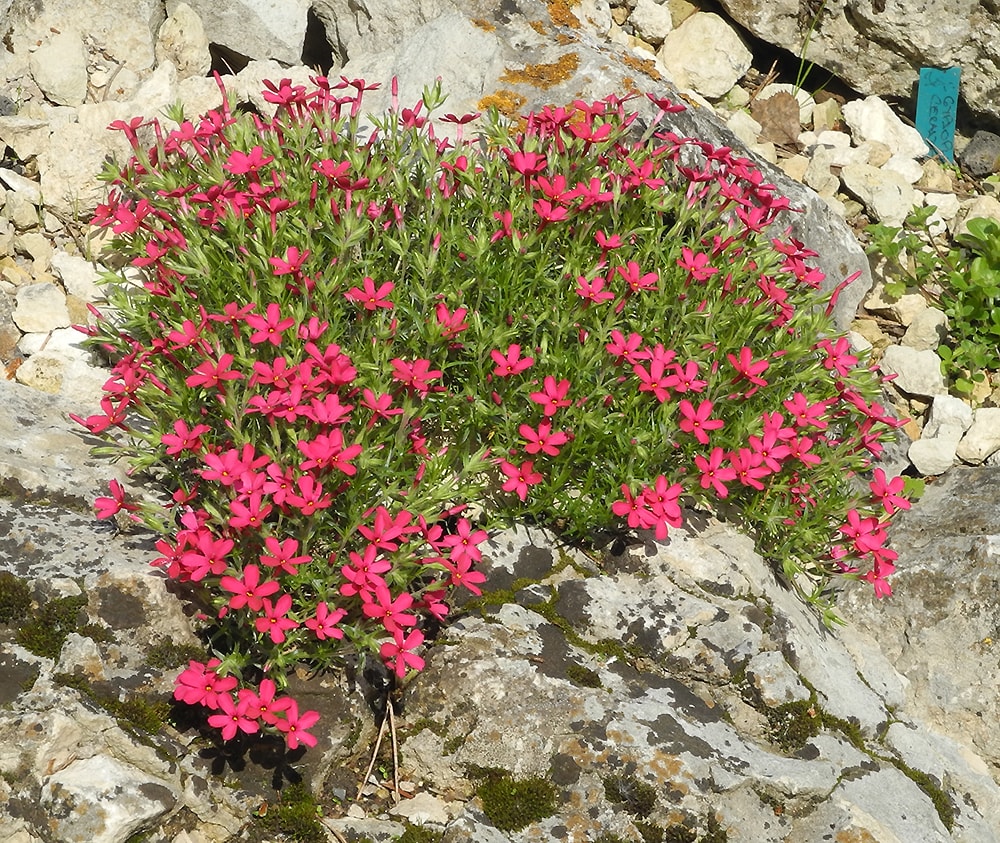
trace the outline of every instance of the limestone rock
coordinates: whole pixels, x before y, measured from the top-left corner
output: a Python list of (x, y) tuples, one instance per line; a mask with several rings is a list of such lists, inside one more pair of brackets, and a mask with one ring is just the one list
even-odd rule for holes
[(169, 60), (176, 66), (179, 80), (194, 76), (205, 76), (211, 66), (211, 56), (209, 50), (209, 42), (199, 16), (187, 3), (181, 2), (175, 5), (172, 12), (161, 27), (158, 33), (155, 48), (158, 63)]
[(870, 96), (863, 100), (853, 100), (842, 107), (843, 116), (858, 143), (866, 140), (875, 141), (886, 144), (895, 155), (911, 158), (920, 158), (928, 153), (928, 147), (916, 129), (903, 123), (884, 100), (876, 96)]
[(947, 334), (947, 317), (939, 308), (925, 307), (912, 320), (903, 337), (901, 343), (918, 351), (925, 350), (931, 350), (936, 351), (945, 339)]
[(675, 83), (682, 88), (690, 88), (710, 99), (721, 98), (748, 71), (753, 56), (732, 28), (720, 17), (712, 13), (698, 13), (688, 18), (666, 36), (657, 57)]
[(894, 374), (893, 384), (903, 391), (912, 395), (929, 397), (946, 395), (947, 391), (944, 377), (941, 373), (941, 360), (933, 350), (920, 351), (904, 346), (890, 346), (885, 351), (880, 362), (880, 369), (885, 375)]
[(660, 46), (673, 27), (670, 10), (667, 5), (657, 3), (653, 0), (637, 0), (629, 16), (629, 20), (634, 28), (637, 35), (652, 45)]
[(919, 202), (919, 195), (914, 189), (908, 179), (891, 170), (880, 169), (867, 164), (850, 164), (841, 170), (841, 180), (846, 190), (856, 197), (868, 208), (878, 220), (888, 225), (901, 226), (905, 218)]
[(1000, 408), (989, 408), (981, 407), (976, 410), (971, 424), (956, 451), (956, 456), (964, 462), (974, 465), (982, 463), (1000, 449)]
[[(305, 0), (292, 0), (278, 4), (264, 0), (239, 0), (235, 2), (219, 3), (208, 0), (189, 0), (188, 4), (200, 18), (208, 41), (223, 45), (251, 59), (274, 59), (287, 64), (300, 64), (310, 3)], [(172, 15), (179, 4), (173, 0), (167, 3), (168, 13)], [(360, 6), (356, 14), (365, 14)]]
[(45, 332), (59, 328), (69, 327), (70, 321), (66, 306), (65, 293), (54, 284), (44, 283), (37, 283), (20, 287), (17, 292), (16, 299), (17, 304), (13, 314), (14, 321), (21, 330), (27, 332)]
[(59, 105), (76, 106), (83, 102), (87, 93), (87, 54), (81, 36), (77, 31), (71, 30), (52, 34), (31, 56), (31, 72), (36, 82), (49, 100)]

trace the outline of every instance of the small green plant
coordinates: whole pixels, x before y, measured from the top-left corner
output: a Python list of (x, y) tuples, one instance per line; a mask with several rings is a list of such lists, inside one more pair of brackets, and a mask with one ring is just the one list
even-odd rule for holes
[(569, 664), (566, 669), (567, 678), (575, 685), (582, 687), (593, 688), (602, 688), (602, 683), (599, 674), (595, 671), (582, 665), (574, 664)]
[(282, 839), (296, 843), (326, 843), (328, 835), (319, 818), (320, 808), (305, 782), (291, 783), (282, 789), (279, 802), (269, 806), (265, 813), (257, 819), (259, 827), (269, 832), (281, 835)]
[(633, 775), (613, 775), (604, 779), (605, 796), (610, 801), (620, 805), (629, 813), (641, 818), (645, 818), (652, 812), (656, 802), (656, 791), (654, 787), (638, 779)]
[(432, 830), (423, 826), (414, 825), (407, 823), (405, 832), (397, 838), (395, 843), (438, 843), (442, 840), (443, 832)]
[(31, 605), (31, 593), (27, 582), (10, 572), (0, 572), (0, 623), (7, 624), (16, 619), (25, 617)]
[(484, 812), (491, 823), (500, 831), (518, 831), (537, 821), (547, 818), (556, 812), (556, 790), (552, 782), (540, 777), (516, 779), (507, 771), (495, 769), (477, 769), (469, 773), (480, 780), (475, 792), (482, 802)]
[(888, 297), (897, 298), (909, 290), (920, 291), (948, 316), (948, 336), (937, 350), (951, 390), (959, 396), (970, 398), (977, 384), (984, 382), (988, 373), (1000, 370), (1000, 224), (991, 219), (979, 218), (968, 220), (966, 232), (958, 236), (956, 245), (945, 248), (931, 233), (928, 222), (935, 208), (929, 206), (914, 210), (905, 220), (902, 228), (880, 225), (869, 226), (870, 243), (868, 252), (884, 258), (885, 290)]
[(67, 636), (78, 629), (80, 610), (88, 603), (85, 595), (58, 598), (44, 602), (36, 611), (16, 632), (16, 642), (37, 655), (57, 660)]

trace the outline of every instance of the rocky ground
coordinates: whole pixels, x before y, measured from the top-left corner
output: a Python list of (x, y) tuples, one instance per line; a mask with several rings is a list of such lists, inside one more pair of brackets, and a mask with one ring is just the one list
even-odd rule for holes
[[(866, 221), (898, 224), (914, 205), (933, 204), (941, 237), (955, 233), (971, 215), (1000, 215), (988, 184), (929, 159), (918, 133), (880, 97), (801, 92), (768, 78), (770, 68), (723, 19), (683, 3), (522, 2), (498, 11), (490, 3), (366, 4), (367, 20), (338, 3), (288, 4), (300, 11), (258, 19), (250, 3), (238, 23), (197, 4), (167, 4), (101, 0), (79, 34), (79, 5), (52, 3), (29, 19), (15, 3), (0, 64), (0, 353), (9, 382), (0, 381), (0, 474), (9, 497), (0, 499), (0, 568), (29, 584), (0, 576), (0, 837), (15, 842), (279, 839), (281, 830), (317, 840), (559, 840), (901, 841), (1000, 840), (1000, 750), (995, 733), (996, 535), (997, 398), (990, 384), (973, 406), (948, 394), (936, 355), (944, 317), (921, 296), (886, 297), (858, 242)], [(86, 221), (101, 193), (95, 177), (105, 157), (128, 153), (104, 126), (182, 99), (192, 113), (217, 105), (218, 89), (204, 74), (213, 63), (246, 64), (226, 85), (262, 110), (260, 79), (309, 76), (299, 62), (307, 44), (349, 77), (401, 77), (404, 101), (440, 74), (456, 114), (496, 103), (513, 111), (630, 89), (664, 92), (690, 103), (674, 130), (752, 151), (802, 213), (789, 219), (834, 284), (859, 269), (863, 277), (842, 297), (836, 317), (858, 347), (874, 347), (909, 424), (898, 467), (940, 478), (898, 526), (896, 597), (878, 604), (860, 588), (842, 596), (848, 626), (831, 635), (778, 583), (746, 538), (715, 522), (661, 545), (641, 541), (619, 553), (588, 556), (524, 529), (493, 538), (488, 562), (492, 596), (451, 626), (427, 654), (428, 669), (405, 693), (399, 723), (402, 801), (390, 795), (391, 759), (384, 749), (369, 780), (363, 776), (377, 732), (364, 676), (301, 677), (300, 695), (324, 715), (319, 747), (290, 755), (269, 744), (221, 749), (168, 705), (174, 674), (199, 645), (182, 607), (148, 565), (152, 538), (94, 522), (89, 507), (115, 469), (88, 455), (92, 443), (67, 421), (69, 412), (93, 413), (106, 373), (82, 350), (70, 325), (88, 321), (87, 304), (100, 305), (98, 248)], [(331, 39), (325, 53), (315, 46), (317, 26)]]

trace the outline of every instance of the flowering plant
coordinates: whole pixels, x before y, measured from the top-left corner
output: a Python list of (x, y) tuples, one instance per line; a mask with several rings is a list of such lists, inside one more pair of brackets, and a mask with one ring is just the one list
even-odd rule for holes
[[(266, 726), (283, 732), (291, 747), (316, 741), (306, 730), (316, 719), (283, 692), (291, 668), (335, 664), (353, 652), (377, 652), (399, 678), (423, 666), (424, 618), (447, 618), (449, 592), (460, 587), (479, 594), (484, 529), (514, 515), (545, 522), (578, 539), (615, 524), (654, 531), (658, 540), (683, 523), (683, 506), (713, 510), (744, 525), (796, 589), (833, 619), (829, 590), (836, 576), (865, 577), (884, 595), (895, 554), (885, 547), (887, 518), (906, 503), (900, 478), (857, 482), (895, 423), (877, 402), (878, 380), (830, 324), (831, 299), (802, 244), (770, 231), (787, 204), (745, 158), (659, 129), (667, 101), (643, 138), (632, 136), (636, 116), (619, 97), (532, 113), (518, 129), (490, 116), (472, 140), (462, 138), (473, 115), (429, 118), (443, 100), (435, 88), (411, 109), (398, 106), (366, 132), (360, 114), (365, 82), (317, 80), (312, 91), (284, 80), (264, 93), (277, 110), (272, 119), (234, 113), (227, 103), (195, 124), (176, 113), (173, 131), (137, 120), (116, 124), (131, 140), (135, 155), (122, 170), (107, 173), (113, 189), (95, 217), (134, 269), (108, 279), (109, 308), (89, 331), (114, 362), (100, 413), (78, 420), (165, 489), (170, 498), (132, 500), (118, 484), (96, 505), (103, 518), (124, 512), (163, 533), (155, 565), (190, 589), (208, 625), (212, 659), (191, 664), (178, 678), (176, 698), (207, 707), (225, 739)], [(139, 134), (153, 130), (156, 144), (147, 149)]]

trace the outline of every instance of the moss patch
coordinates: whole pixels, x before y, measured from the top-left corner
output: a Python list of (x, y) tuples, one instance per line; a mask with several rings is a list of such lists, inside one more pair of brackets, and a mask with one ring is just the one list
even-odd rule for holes
[(43, 603), (36, 611), (18, 630), (16, 636), (16, 642), (36, 655), (56, 660), (66, 639), (69, 634), (78, 630), (80, 610), (87, 604), (87, 598), (83, 595), (59, 598)]
[(656, 791), (654, 787), (632, 775), (616, 775), (605, 778), (603, 782), (605, 791), (605, 795), (608, 800), (622, 806), (626, 811), (634, 816), (644, 819), (653, 811), (656, 801)]
[[(281, 792), (280, 800), (277, 804), (269, 806), (264, 814), (258, 816), (256, 824), (259, 830), (280, 835), (282, 839), (302, 843), (326, 843), (328, 836), (326, 830), (319, 820), (319, 807), (312, 793), (304, 782), (287, 785)], [(256, 839), (266, 839), (265, 835)]]
[(149, 667), (165, 670), (170, 670), (187, 665), (190, 660), (202, 660), (205, 655), (204, 647), (188, 644), (182, 645), (170, 640), (155, 644), (147, 653), (146, 661)]
[(31, 604), (31, 598), (30, 589), (26, 581), (9, 572), (0, 572), (0, 623), (7, 624), (18, 618), (22, 618), (27, 614)]
[(516, 779), (507, 771), (490, 768), (474, 768), (469, 771), (471, 777), (480, 780), (475, 792), (482, 802), (484, 812), (491, 823), (500, 831), (518, 831), (531, 824), (553, 815), (556, 811), (556, 787), (549, 781), (539, 777)]
[(578, 664), (569, 664), (566, 669), (567, 678), (575, 685), (582, 687), (593, 688), (599, 688), (603, 687), (602, 682), (597, 672)]
[(443, 837), (443, 833), (407, 823), (405, 832), (396, 839), (396, 843), (440, 843)]

